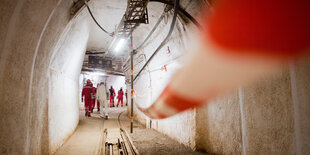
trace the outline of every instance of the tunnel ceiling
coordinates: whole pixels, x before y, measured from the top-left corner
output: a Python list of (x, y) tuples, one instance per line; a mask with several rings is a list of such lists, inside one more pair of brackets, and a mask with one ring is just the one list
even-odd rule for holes
[[(89, 2), (89, 6), (96, 19), (101, 26), (109, 32), (114, 32), (125, 12), (127, 5), (127, 0), (92, 0)], [(104, 32), (92, 21), (90, 21), (91, 28), (90, 33), (89, 39), (87, 47), (87, 51), (105, 52), (108, 48), (110, 45), (113, 38)], [(91, 20), (91, 18), (89, 15), (90, 19)]]
[[(92, 19), (88, 13), (90, 26), (90, 31), (89, 38), (86, 51), (89, 53), (92, 52), (100, 52), (100, 54), (94, 54), (96, 55), (89, 54), (85, 55), (84, 60), (82, 72), (83, 71), (93, 70), (90, 68), (88, 68), (88, 56), (101, 56), (112, 59), (113, 73), (111, 72), (109, 73), (123, 74), (123, 70), (122, 68), (124, 61), (126, 61), (129, 55), (129, 49), (118, 52), (112, 52), (114, 51), (107, 52), (110, 48), (114, 38), (110, 36), (99, 28)], [(98, 22), (103, 28), (109, 32), (115, 32), (115, 31), (126, 11), (127, 5), (127, 0), (89, 0), (88, 4), (94, 16)], [(134, 48), (139, 44), (143, 42), (144, 38), (146, 37), (153, 27), (162, 13), (166, 5), (162, 3), (154, 2), (150, 1), (147, 6), (148, 10), (149, 24), (140, 24), (133, 34), (134, 38)], [(190, 8), (191, 4), (197, 2), (190, 0), (180, 0), (180, 6), (190, 13), (193, 12), (198, 12), (196, 11), (192, 11), (196, 8)], [(171, 0), (165, 0), (171, 3)]]
[[(102, 54), (96, 54), (94, 55), (90, 54), (86, 54), (84, 58), (83, 67), (82, 71), (93, 71), (93, 68), (88, 68), (88, 56), (95, 56), (108, 57), (113, 58), (113, 74), (117, 74), (122, 73), (122, 60), (125, 55), (118, 56), (110, 55), (106, 55), (107, 51), (113, 40), (113, 38), (106, 33), (101, 30), (92, 19), (89, 13), (88, 14), (90, 27), (90, 31), (89, 38), (86, 49), (87, 53), (92, 52), (96, 53), (98, 52)], [(114, 32), (125, 12), (127, 5), (127, 0), (90, 0), (88, 4), (94, 16), (99, 24), (106, 30), (111, 33)]]
[[(113, 42), (113, 38), (106, 33), (101, 30), (91, 18), (91, 17), (88, 13), (90, 25), (90, 33), (86, 51), (89, 53), (101, 53), (99, 54), (86, 54), (84, 58), (83, 71), (92, 71), (93, 69), (88, 67), (88, 56), (101, 56), (112, 60), (112, 64), (113, 70), (108, 72), (110, 74), (122, 75), (123, 71), (122, 67), (124, 62), (129, 56), (129, 51), (125, 50), (117, 52), (111, 51), (111, 45)], [(90, 0), (88, 3), (91, 10), (98, 23), (106, 30), (111, 33), (115, 32), (115, 31), (126, 11), (127, 5), (127, 0)], [(143, 39), (147, 36), (148, 32), (156, 22), (162, 12), (164, 8), (164, 4), (158, 3), (148, 3), (148, 12), (150, 21), (148, 25), (142, 24), (137, 28), (141, 29), (145, 29), (145, 33), (141, 33), (141, 31), (134, 31), (134, 41), (136, 44), (141, 43)]]

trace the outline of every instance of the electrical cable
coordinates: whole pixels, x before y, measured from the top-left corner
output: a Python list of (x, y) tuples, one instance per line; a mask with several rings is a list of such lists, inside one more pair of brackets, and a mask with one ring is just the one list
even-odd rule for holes
[(172, 33), (175, 26), (176, 20), (177, 15), (179, 7), (179, 0), (175, 0), (174, 7), (174, 12), (173, 17), (170, 28), (168, 35), (166, 37), (156, 50), (154, 52), (148, 60), (140, 70), (136, 76), (135, 77), (133, 81), (137, 80), (136, 79), (148, 64), (161, 48), (166, 44)]
[[(195, 18), (188, 13), (188, 12), (181, 8), (179, 8), (178, 11), (180, 13), (187, 17), (190, 21), (192, 21), (194, 25), (196, 25), (200, 30), (202, 27)], [(144, 43), (140, 44), (136, 50), (138, 50), (145, 44), (152, 34), (157, 28), (159, 24), (162, 20), (164, 17), (165, 11), (158, 20), (157, 22), (151, 31), (143, 42)], [(151, 2), (158, 2), (163, 3), (170, 6), (174, 6), (174, 4), (173, 3), (162, 0), (148, 0)], [(129, 58), (124, 62), (126, 62), (125, 64), (130, 60)], [(210, 6), (209, 2), (208, 5), (209, 6)]]
[[(186, 16), (189, 20), (193, 22), (193, 24), (195, 24), (200, 30), (202, 27), (197, 20), (186, 11), (184, 9), (180, 8), (179, 7), (178, 12)], [(170, 2), (168, 2), (164, 0), (148, 0), (151, 2), (158, 2), (166, 4), (172, 6), (174, 6), (174, 4)]]
[[(136, 49), (137, 52), (148, 40), (157, 28), (161, 21), (162, 21), (166, 14), (169, 10), (165, 11), (167, 10), (165, 10), (157, 21), (156, 23), (148, 35), (144, 40), (143, 43), (140, 44)], [(129, 61), (130, 59), (130, 55), (126, 60), (123, 66), (124, 69), (126, 65)]]
[(99, 28), (110, 36), (113, 37), (114, 33), (111, 33), (105, 30), (97, 21), (93, 15), (90, 9), (86, 0), (84, 2), (88, 10), (88, 11), (90, 14), (92, 18)]
[(136, 49), (137, 50), (139, 50), (148, 40), (157, 28), (160, 23), (165, 16), (166, 16), (167, 12), (166, 8), (165, 10), (162, 14), (153, 28), (145, 39)]

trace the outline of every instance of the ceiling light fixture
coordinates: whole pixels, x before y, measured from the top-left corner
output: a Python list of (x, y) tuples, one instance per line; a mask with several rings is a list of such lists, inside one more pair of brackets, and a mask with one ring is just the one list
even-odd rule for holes
[(118, 43), (115, 49), (115, 51), (119, 51), (122, 47), (125, 42), (125, 39), (123, 38), (121, 38)]

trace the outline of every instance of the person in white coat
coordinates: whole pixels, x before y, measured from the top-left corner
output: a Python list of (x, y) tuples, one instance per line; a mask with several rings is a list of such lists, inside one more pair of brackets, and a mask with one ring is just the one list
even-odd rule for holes
[(107, 96), (107, 92), (106, 88), (104, 84), (104, 82), (101, 82), (97, 89), (96, 98), (100, 103), (100, 107), (104, 107), (105, 110), (104, 111), (105, 114), (103, 116), (103, 110), (100, 111), (100, 115), (101, 117), (105, 117), (107, 120), (108, 116), (108, 107)]

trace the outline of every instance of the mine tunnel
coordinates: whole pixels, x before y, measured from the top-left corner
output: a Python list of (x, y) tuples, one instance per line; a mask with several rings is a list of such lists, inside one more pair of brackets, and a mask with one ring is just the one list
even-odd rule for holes
[[(0, 7), (0, 120), (0, 154), (154, 154), (240, 154), (245, 155), (268, 154), (293, 154), (302, 155), (310, 154), (310, 23), (309, 16), (310, 4), (306, 1), (255, 0), (249, 1), (237, 0), (233, 1), (225, 0), (2, 0)], [(103, 90), (104, 98), (99, 100), (99, 89)]]

